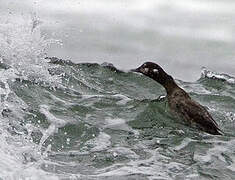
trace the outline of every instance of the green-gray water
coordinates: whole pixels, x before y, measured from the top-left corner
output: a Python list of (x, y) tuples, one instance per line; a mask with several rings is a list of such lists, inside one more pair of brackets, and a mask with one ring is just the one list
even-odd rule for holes
[[(78, 180), (148, 179), (152, 180), (173, 179), (184, 180), (235, 179), (235, 141), (234, 137), (235, 103), (234, 54), (235, 38), (235, 3), (231, 0), (220, 1), (216, 0), (179, 0), (175, 1), (155, 0), (142, 1), (108, 0), (59, 0), (24, 0), (20, 1), (10, 0), (0, 1), (0, 180)], [(164, 97), (166, 91), (158, 84), (149, 78), (127, 71), (140, 65), (145, 61), (153, 61), (161, 66), (176, 79), (177, 83), (191, 95), (191, 97), (206, 107), (225, 134), (224, 136), (213, 136), (189, 127), (170, 114)], [(54, 58), (51, 64), (47, 56), (54, 56), (72, 61), (65, 61)], [(115, 67), (107, 63), (101, 64), (106, 61), (113, 63)]]
[[(206, 106), (225, 134), (224, 136), (212, 136), (189, 127), (172, 117), (168, 111), (166, 100), (158, 97), (165, 94), (165, 90), (158, 84), (149, 78), (130, 72), (117, 71), (113, 66), (86, 63), (74, 64), (68, 61), (61, 61), (55, 58), (53, 62), (48, 64), (49, 76), (60, 78), (59, 83), (44, 82), (35, 78), (22, 79), (18, 77), (13, 80), (1, 80), (2, 113), (1, 118), (1, 160), (5, 161), (1, 167), (2, 171), (0, 175), (3, 179), (9, 177), (17, 177), (37, 179), (40, 175), (45, 178), (50, 176), (55, 179), (117, 179), (235, 179), (234, 161), (235, 157), (234, 153), (235, 142), (234, 137), (235, 99), (235, 88), (234, 79), (228, 75), (218, 74), (203, 69), (202, 76), (198, 81), (191, 83), (176, 81), (179, 85), (187, 91), (197, 101)], [(1, 73), (8, 73), (9, 69), (2, 68)], [(16, 173), (8, 168), (13, 168), (18, 168)], [(9, 158), (4, 154), (11, 155), (16, 159)]]

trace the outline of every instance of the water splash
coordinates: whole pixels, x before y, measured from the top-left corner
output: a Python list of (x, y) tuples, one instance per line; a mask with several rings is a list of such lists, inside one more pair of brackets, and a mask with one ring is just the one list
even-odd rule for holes
[(61, 79), (56, 76), (51, 76), (48, 71), (48, 69), (50, 66), (45, 59), (46, 55), (46, 51), (52, 43), (58, 43), (59, 41), (51, 39), (46, 39), (41, 33), (39, 19), (34, 17), (32, 18), (26, 17), (22, 17), (16, 20), (12, 19), (11, 18), (8, 22), (0, 24), (0, 61), (5, 64), (14, 69), (16, 73), (21, 79), (34, 81), (38, 82), (59, 83)]
[(45, 158), (39, 149), (37, 144), (34, 143), (31, 136), (33, 129), (39, 129), (31, 124), (24, 124), (25, 116), (27, 113), (28, 106), (12, 89), (11, 84), (17, 83), (17, 79), (24, 80), (28, 80), (37, 83), (46, 83), (50, 86), (58, 86), (61, 82), (60, 77), (51, 75), (48, 70), (51, 67), (45, 59), (46, 55), (46, 51), (52, 43), (57, 43), (57, 40), (47, 39), (41, 34), (39, 19), (34, 17), (22, 17), (15, 19), (10, 18), (4, 23), (0, 23), (0, 63), (5, 65), (0, 70), (0, 140), (1, 144), (0, 153), (2, 165), (0, 167), (0, 179), (43, 179), (51, 177), (53, 179), (57, 179), (57, 177), (40, 169), (40, 167)]

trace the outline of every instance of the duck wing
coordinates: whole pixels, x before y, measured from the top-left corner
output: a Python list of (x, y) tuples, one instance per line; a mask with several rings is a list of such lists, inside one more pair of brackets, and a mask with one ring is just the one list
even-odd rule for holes
[(218, 125), (206, 109), (206, 108), (191, 99), (192, 98), (188, 99), (190, 98), (179, 101), (177, 101), (176, 105), (176, 109), (175, 109), (177, 113), (178, 114), (186, 121), (194, 124), (195, 123), (199, 128), (200, 129), (208, 133), (215, 135), (222, 135), (222, 131), (219, 129)]

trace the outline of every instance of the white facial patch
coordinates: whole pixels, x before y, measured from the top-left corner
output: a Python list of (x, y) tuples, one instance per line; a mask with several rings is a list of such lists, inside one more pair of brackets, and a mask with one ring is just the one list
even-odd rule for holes
[(153, 72), (156, 74), (160, 72), (156, 69), (153, 69)]
[(150, 68), (144, 68), (145, 73), (148, 73), (149, 69)]

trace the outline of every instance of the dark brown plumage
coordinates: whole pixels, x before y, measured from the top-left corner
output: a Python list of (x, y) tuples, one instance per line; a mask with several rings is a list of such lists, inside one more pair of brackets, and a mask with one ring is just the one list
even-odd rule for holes
[(216, 135), (222, 135), (222, 131), (219, 129), (218, 125), (206, 109), (206, 108), (201, 105), (193, 100), (187, 93), (176, 84), (173, 78), (169, 75), (158, 65), (154, 63), (150, 62), (146, 62), (142, 66), (132, 71), (141, 73), (153, 79), (162, 85), (166, 90), (167, 94), (167, 98), (170, 110), (173, 114), (175, 114), (183, 119), (187, 122), (192, 125), (196, 125), (199, 129), (211, 134)]

